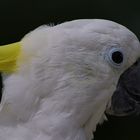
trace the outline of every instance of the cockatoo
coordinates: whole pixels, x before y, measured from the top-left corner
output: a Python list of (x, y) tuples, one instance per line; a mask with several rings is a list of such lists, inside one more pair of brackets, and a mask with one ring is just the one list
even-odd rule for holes
[(0, 107), (0, 140), (91, 140), (93, 137), (93, 133), (96, 129), (96, 125), (105, 118), (104, 112), (105, 112), (115, 89), (120, 75), (138, 59), (140, 55), (140, 45), (136, 36), (125, 27), (112, 21), (97, 19), (85, 19), (81, 20), (75, 20), (51, 27), (46, 26), (42, 26), (27, 34), (20, 42), (0, 47), (0, 71), (3, 72), (3, 92)]

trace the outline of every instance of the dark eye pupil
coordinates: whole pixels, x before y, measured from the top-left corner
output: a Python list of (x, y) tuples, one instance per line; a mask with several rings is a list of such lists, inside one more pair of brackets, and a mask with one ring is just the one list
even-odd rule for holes
[(115, 63), (119, 64), (123, 62), (123, 54), (121, 52), (117, 51), (115, 52), (113, 52), (112, 55), (112, 59)]

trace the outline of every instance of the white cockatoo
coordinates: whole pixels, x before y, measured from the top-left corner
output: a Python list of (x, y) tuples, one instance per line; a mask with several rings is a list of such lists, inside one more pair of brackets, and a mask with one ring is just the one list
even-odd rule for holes
[(114, 22), (106, 20), (94, 19), (83, 20), (85, 19), (67, 22), (53, 27), (43, 26), (40, 27), (26, 35), (20, 42), (0, 47), (0, 69), (3, 74), (3, 89), (2, 98), (0, 106), (0, 140), (91, 140), (97, 124), (106, 117), (104, 113), (110, 100), (120, 75), (137, 60), (140, 55), (140, 45), (136, 36), (125, 27)]

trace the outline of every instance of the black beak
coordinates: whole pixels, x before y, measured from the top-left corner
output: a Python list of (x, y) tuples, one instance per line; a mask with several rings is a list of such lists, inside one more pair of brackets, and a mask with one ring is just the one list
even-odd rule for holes
[(129, 68), (121, 75), (119, 80), (118, 83), (116, 90), (113, 95), (111, 100), (111, 104), (109, 108), (107, 109), (106, 113), (111, 115), (120, 116), (133, 115), (131, 114), (139, 115), (140, 113), (140, 58), (139, 60)]

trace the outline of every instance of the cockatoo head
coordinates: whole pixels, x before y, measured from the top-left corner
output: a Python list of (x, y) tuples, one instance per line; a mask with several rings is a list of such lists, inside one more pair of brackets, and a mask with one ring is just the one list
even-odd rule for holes
[(43, 26), (31, 32), (22, 39), (18, 45), (20, 48), (17, 53), (13, 57), (13, 61), (14, 67), (9, 68), (7, 63), (1, 71), (13, 71), (8, 76), (4, 76), (4, 86), (1, 105), (0, 118), (0, 129), (3, 129), (3, 126), (19, 126), (17, 131), (25, 129), (33, 130), (29, 133), (35, 133), (29, 138), (34, 140), (33, 136), (41, 133), (39, 139), (56, 140), (54, 139), (63, 140), (90, 140), (92, 136), (92, 132), (95, 131), (97, 125), (102, 118), (106, 109), (106, 107), (115, 89), (120, 75), (137, 60), (140, 55), (140, 45), (136, 36), (125, 27), (116, 23), (111, 21), (95, 19), (96, 20), (78, 20), (64, 23), (53, 27)]

